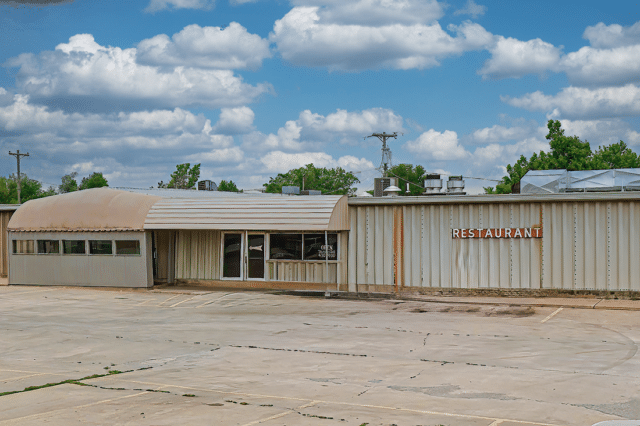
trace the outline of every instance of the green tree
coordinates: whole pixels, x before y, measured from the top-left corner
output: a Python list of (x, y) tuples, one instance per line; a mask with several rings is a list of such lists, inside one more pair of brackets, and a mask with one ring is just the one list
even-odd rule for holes
[(547, 125), (549, 132), (546, 137), (549, 141), (550, 149), (549, 153), (542, 151), (533, 154), (529, 159), (522, 155), (514, 165), (507, 165), (507, 174), (495, 188), (490, 187), (484, 188), (486, 193), (511, 193), (513, 188), (529, 170), (541, 170), (566, 169), (570, 171), (583, 170), (593, 170), (617, 168), (631, 168), (640, 167), (640, 158), (623, 141), (607, 146), (601, 146), (595, 153), (591, 151), (590, 144), (586, 141), (582, 142), (577, 136), (566, 137), (559, 121), (549, 120)]
[(76, 180), (77, 172), (73, 172), (63, 176), (61, 180), (61, 184), (59, 187), (59, 193), (66, 193), (73, 192), (78, 190), (78, 185)]
[(236, 185), (232, 180), (227, 181), (225, 180), (221, 180), (219, 185), (218, 186), (217, 190), (219, 191), (228, 192), (239, 192), (239, 190)]
[[(22, 203), (34, 199), (41, 198), (55, 194), (54, 188), (50, 187), (46, 190), (42, 190), (42, 184), (35, 180), (30, 179), (21, 172), (22, 177), (21, 182), (21, 199)], [(17, 182), (16, 175), (14, 173), (9, 177), (0, 177), (0, 204), (17, 204)]]
[(636, 168), (640, 167), (640, 157), (634, 152), (622, 141), (603, 147), (601, 146), (593, 155), (591, 164), (592, 164), (591, 170), (621, 168)]
[(357, 189), (351, 187), (360, 180), (352, 173), (338, 167), (332, 169), (322, 168), (318, 168), (311, 164), (306, 165), (306, 166), (290, 170), (283, 174), (279, 174), (274, 178), (270, 178), (268, 183), (263, 184), (267, 193), (280, 193), (283, 186), (298, 186), (307, 190), (320, 190), (324, 194), (354, 194)]
[(184, 163), (176, 166), (176, 171), (171, 174), (171, 180), (166, 186), (167, 188), (186, 189), (190, 189), (194, 187), (200, 176), (200, 164), (195, 164), (192, 168), (190, 163)]
[(81, 190), (89, 189), (91, 188), (108, 187), (108, 182), (104, 177), (102, 173), (95, 172), (87, 177), (83, 178), (80, 185), (78, 189)]
[[(424, 191), (424, 183), (426, 172), (424, 168), (420, 165), (414, 166), (410, 164), (400, 164), (390, 168), (388, 171), (389, 176), (398, 178), (398, 185), (401, 191), (397, 195), (404, 196), (414, 196), (421, 195)], [(407, 183), (409, 183), (409, 192), (406, 191)]]

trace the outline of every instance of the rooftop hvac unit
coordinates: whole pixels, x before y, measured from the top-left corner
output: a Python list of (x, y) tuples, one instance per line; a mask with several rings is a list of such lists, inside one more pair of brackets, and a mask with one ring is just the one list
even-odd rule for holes
[(465, 195), (464, 189), (465, 187), (465, 183), (462, 176), (449, 176), (449, 179), (447, 183), (447, 195)]
[(296, 186), (282, 186), (282, 194), (295, 195), (300, 195), (300, 187)]
[(425, 190), (423, 194), (426, 195), (435, 195), (440, 194), (443, 186), (443, 182), (439, 174), (428, 174), (425, 178), (424, 184)]
[(198, 182), (198, 184), (197, 189), (201, 191), (215, 191), (217, 190), (217, 186), (214, 181), (208, 180), (203, 180)]
[(393, 177), (384, 177), (380, 178), (374, 178), (374, 197), (378, 197), (387, 196), (384, 192), (385, 189), (390, 186), (397, 186), (398, 182), (397, 178)]

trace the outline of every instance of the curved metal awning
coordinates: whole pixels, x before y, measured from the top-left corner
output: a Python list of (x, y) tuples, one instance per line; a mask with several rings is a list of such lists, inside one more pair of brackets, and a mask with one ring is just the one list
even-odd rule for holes
[(296, 196), (261, 194), (252, 195), (230, 194), (230, 196), (207, 199), (161, 199), (151, 207), (144, 223), (144, 229), (154, 230), (165, 229), (229, 230), (301, 231), (340, 231), (349, 229), (347, 196)]
[(55, 232), (110, 231), (142, 231), (145, 220), (150, 207), (161, 198), (156, 196), (137, 194), (105, 188), (97, 188), (85, 190), (28, 201), (20, 206), (13, 215), (8, 225), (8, 231)]

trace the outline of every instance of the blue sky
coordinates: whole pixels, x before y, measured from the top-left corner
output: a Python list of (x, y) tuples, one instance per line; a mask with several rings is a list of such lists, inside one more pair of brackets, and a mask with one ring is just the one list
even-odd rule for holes
[[(533, 2), (454, 0), (200, 0), (26, 1), (0, 0), (0, 152), (20, 150), (31, 154), (22, 163), (22, 172), (46, 185), (60, 183), (61, 176), (74, 171), (81, 177), (96, 171), (104, 173), (111, 186), (148, 187), (167, 180), (178, 162), (202, 163), (202, 179), (231, 179), (243, 188), (258, 188), (278, 173), (310, 163), (320, 167), (339, 167), (359, 172), (359, 191), (370, 189), (380, 163), (380, 143), (376, 138), (363, 139), (373, 132), (398, 132), (398, 139), (390, 141), (394, 163), (420, 164), (430, 171), (498, 180), (519, 155), (549, 149), (545, 139), (547, 119), (560, 119), (567, 133), (588, 140), (593, 147), (623, 140), (638, 152), (640, 143), (640, 5), (626, 1), (537, 1)], [(0, 175), (15, 173), (15, 158), (3, 153), (0, 157)], [(468, 179), (467, 188), (472, 194), (495, 183), (491, 180)]]

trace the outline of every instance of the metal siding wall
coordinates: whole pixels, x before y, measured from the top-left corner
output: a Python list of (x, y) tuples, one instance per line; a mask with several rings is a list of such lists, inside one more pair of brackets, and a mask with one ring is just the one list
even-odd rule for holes
[(14, 212), (15, 211), (0, 211), (0, 277), (8, 277), (8, 255), (10, 248), (8, 243), (7, 226), (10, 219)]
[(220, 243), (221, 232), (217, 231), (178, 231), (177, 235), (176, 250), (176, 279), (191, 279), (214, 280), (219, 279)]
[(327, 274), (325, 274), (325, 262), (302, 262), (280, 261), (270, 261), (268, 269), (269, 281), (300, 282), (321, 283), (336, 284), (338, 277), (338, 263), (328, 263)]
[(10, 284), (99, 286), (116, 287), (148, 287), (154, 283), (149, 278), (147, 263), (150, 258), (147, 252), (146, 233), (137, 232), (63, 233), (46, 233), (12, 232), (9, 239), (27, 239), (31, 240), (48, 239), (63, 240), (67, 239), (90, 240), (108, 240), (135, 239), (140, 241), (140, 255), (125, 256), (117, 255), (99, 255), (27, 254), (11, 254), (10, 259), (11, 264), (10, 279)]

